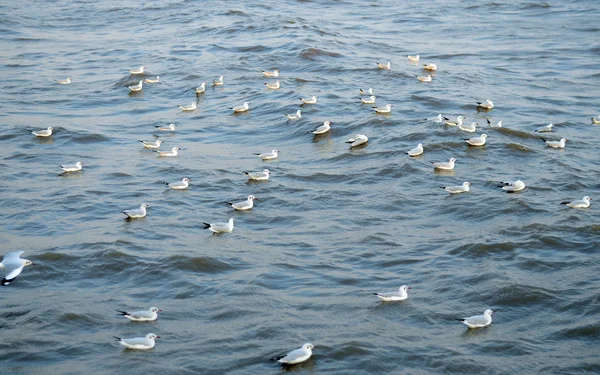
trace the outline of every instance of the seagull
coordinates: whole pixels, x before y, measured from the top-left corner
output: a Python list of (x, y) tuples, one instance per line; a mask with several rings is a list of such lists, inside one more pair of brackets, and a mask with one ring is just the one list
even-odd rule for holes
[(280, 88), (280, 82), (278, 79), (276, 82), (272, 84), (270, 83), (265, 83), (265, 86), (269, 89), (271, 89), (276, 90)]
[(204, 222), (204, 228), (202, 229), (208, 229), (213, 232), (216, 233), (227, 233), (231, 232), (234, 228), (234, 221), (231, 217), (227, 223), (208, 223)]
[(432, 76), (430, 75), (426, 75), (428, 76), (416, 76), (420, 82), (431, 82), (432, 80)]
[(192, 179), (186, 178), (184, 178), (180, 181), (169, 183), (164, 183), (172, 189), (177, 190), (182, 190), (187, 189), (191, 180)]
[(493, 103), (490, 99), (486, 99), (485, 102), (477, 102), (478, 108), (486, 109), (488, 110), (494, 108), (494, 104)]
[(427, 120), (434, 121), (436, 123), (440, 123), (444, 122), (444, 120), (441, 113), (439, 113), (436, 117), (432, 118), (427, 118)]
[(490, 127), (495, 128), (502, 128), (503, 122), (504, 121), (499, 121), (495, 124), (494, 124), (488, 119), (486, 119), (487, 122)]
[(155, 321), (158, 317), (158, 312), (162, 312), (162, 310), (156, 307), (151, 307), (147, 310), (143, 310), (139, 311), (129, 312), (117, 310), (120, 314), (120, 315), (125, 317), (132, 321), (140, 322), (141, 321)]
[(408, 151), (407, 154), (412, 157), (416, 156), (421, 155), (424, 151), (422, 143), (419, 143), (416, 147)]
[(456, 121), (451, 121), (449, 118), (445, 117), (444, 118), (444, 124), (450, 126), (456, 126), (461, 125), (463, 124), (463, 120), (467, 118), (465, 116), (460, 115), (458, 115)]
[(247, 200), (240, 202), (235, 203), (227, 202), (223, 202), (225, 203), (231, 207), (237, 210), (243, 211), (252, 209), (254, 204), (254, 200), (258, 200), (255, 196), (251, 195), (249, 195), (247, 199)]
[(389, 70), (391, 69), (391, 64), (389, 60), (386, 64), (377, 63), (378, 68), (380, 69), (384, 69)]
[(72, 81), (70, 77), (65, 78), (67, 79), (55, 79), (56, 82), (60, 84), (67, 85), (65, 84), (70, 84)]
[(384, 107), (373, 107), (375, 111), (375, 113), (379, 113), (384, 114), (391, 113), (392, 104), (386, 104), (386, 106)]
[(149, 78), (144, 79), (145, 83), (159, 83), (160, 81), (160, 77), (158, 76), (157, 75), (155, 79)]
[(592, 200), (592, 198), (588, 196), (584, 196), (581, 200), (577, 200), (569, 202), (568, 201), (562, 202), (560, 203), (566, 205), (572, 208), (588, 208), (590, 205), (590, 200)]
[(372, 293), (375, 295), (383, 301), (387, 302), (394, 301), (399, 301), (406, 300), (408, 297), (407, 290), (411, 289), (410, 287), (406, 285), (402, 285), (397, 292)]
[(160, 148), (160, 147), (163, 142), (161, 139), (158, 139), (154, 141), (146, 141), (140, 140), (140, 141), (146, 149), (147, 148), (152, 149), (156, 149)]
[(201, 94), (205, 93), (206, 89), (205, 90), (206, 82), (202, 82), (202, 84), (198, 87), (195, 90), (196, 94)]
[(33, 265), (34, 263), (27, 259), (23, 259), (19, 256), (26, 251), (13, 251), (15, 252), (10, 252), (5, 255), (0, 263), (0, 269), (6, 269), (6, 274), (0, 283), (1, 286), (9, 285), (22, 271), (25, 266)]
[(122, 345), (129, 349), (139, 349), (143, 350), (148, 349), (152, 349), (155, 345), (155, 339), (160, 338), (160, 337), (153, 333), (148, 333), (145, 337), (126, 339), (114, 336)]
[(197, 108), (197, 102), (193, 101), (190, 105), (185, 106), (187, 105), (179, 106), (179, 108), (183, 111), (195, 111)]
[(261, 172), (246, 172), (245, 170), (244, 174), (248, 175), (249, 179), (254, 180), (261, 181), (268, 180), (270, 175), (270, 171), (267, 169), (265, 169)]
[(413, 55), (415, 56), (408, 55), (407, 57), (410, 62), (418, 62), (420, 60), (420, 56), (418, 55)]
[(223, 76), (220, 76), (218, 80), (214, 80), (213, 82), (213, 86), (223, 86), (224, 84)]
[(129, 73), (133, 75), (142, 74), (144, 73), (145, 67), (143, 66), (141, 66), (137, 69), (133, 69), (129, 70)]
[(313, 96), (310, 98), (306, 98), (308, 99), (302, 98), (300, 98), (303, 104), (316, 104), (317, 102), (317, 96)]
[(83, 166), (83, 163), (79, 161), (78, 162), (72, 165), (60, 165), (60, 166), (64, 172), (72, 172), (81, 171)]
[(470, 328), (479, 328), (489, 326), (492, 322), (492, 315), (495, 311), (488, 309), (484, 311), (483, 315), (479, 315), (467, 317), (462, 319), (456, 319), (462, 322)]
[(502, 182), (502, 185), (498, 185), (498, 187), (500, 187), (504, 190), (509, 193), (516, 192), (524, 189), (526, 186), (523, 181), (519, 180), (515, 180), (517, 181)]
[(316, 130), (310, 132), (313, 134), (318, 135), (323, 134), (329, 132), (331, 128), (330, 125), (333, 124), (329, 121), (326, 121), (322, 124), (324, 125), (319, 126)]
[(357, 134), (354, 138), (352, 138), (345, 142), (350, 144), (350, 147), (355, 147), (363, 144), (369, 141), (366, 135), (361, 134)]
[(463, 184), (458, 186), (441, 186), (441, 188), (445, 190), (451, 194), (455, 194), (459, 193), (468, 192), (470, 191), (470, 182), (463, 182)]
[(159, 156), (164, 157), (168, 157), (177, 156), (180, 149), (179, 147), (174, 147), (170, 150), (172, 151), (166, 151), (152, 150), (157, 153), (158, 153)]
[(143, 80), (140, 80), (138, 84), (136, 85), (128, 86), (131, 92), (138, 92), (142, 90), (143, 86)]
[(600, 116), (598, 117), (591, 117), (591, 123), (596, 125), (600, 124)]
[(423, 69), (433, 71), (437, 71), (437, 69), (438, 69), (436, 64), (431, 63), (429, 64), (425, 64), (423, 65)]
[(293, 350), (288, 353), (284, 355), (278, 356), (271, 358), (272, 361), (276, 361), (284, 365), (291, 365), (300, 363), (305, 361), (309, 359), (312, 355), (312, 349), (317, 347), (310, 343), (305, 343), (301, 348)]
[(467, 139), (464, 139), (468, 145), (469, 144), (471, 146), (484, 146), (486, 142), (487, 134), (482, 134), (478, 137), (475, 137)]
[(450, 158), (448, 162), (432, 162), (435, 169), (446, 170), (450, 170), (454, 169), (456, 159), (454, 158)]
[(535, 130), (534, 132), (552, 132), (553, 130), (553, 124), (551, 123), (547, 124), (549, 125), (542, 126)]
[(52, 135), (53, 133), (53, 127), (47, 127), (49, 128), (37, 131), (31, 131), (31, 134), (35, 135), (37, 137), (48, 137)]
[(250, 102), (244, 102), (242, 106), (233, 107), (232, 109), (234, 112), (235, 113), (239, 113), (248, 111), (250, 108)]
[(468, 132), (476, 132), (477, 129), (476, 128), (478, 124), (476, 122), (472, 122), (470, 125), (466, 124), (461, 124), (463, 123), (458, 124), (458, 128), (461, 130)]
[(262, 71), (263, 76), (270, 78), (275, 78), (279, 76), (280, 71), (276, 69), (277, 70), (271, 71)]
[(547, 140), (543, 138), (541, 138), (546, 144), (549, 147), (554, 148), (558, 148), (562, 149), (565, 148), (565, 144), (567, 140), (564, 138), (560, 139), (559, 141), (555, 141)]
[(360, 98), (362, 103), (365, 104), (375, 104), (376, 98), (376, 96), (374, 95), (369, 96), (371, 97), (365, 98)]
[(301, 110), (296, 110), (298, 111), (294, 114), (286, 114), (285, 116), (290, 120), (297, 120), (301, 118)]
[(121, 212), (127, 216), (126, 220), (130, 219), (141, 218), (145, 217), (147, 212), (146, 213), (146, 208), (151, 206), (149, 204), (145, 203), (143, 203), (140, 207), (139, 209), (128, 210)]
[(374, 95), (374, 89), (372, 88), (370, 88), (366, 91), (365, 91), (361, 89), (359, 89), (361, 95)]
[(278, 156), (279, 151), (274, 149), (270, 152), (262, 153), (255, 153), (255, 155), (256, 155), (263, 160), (272, 160), (277, 158)]
[(159, 131), (175, 131), (176, 125), (172, 123), (167, 127), (162, 127), (159, 125), (154, 127)]

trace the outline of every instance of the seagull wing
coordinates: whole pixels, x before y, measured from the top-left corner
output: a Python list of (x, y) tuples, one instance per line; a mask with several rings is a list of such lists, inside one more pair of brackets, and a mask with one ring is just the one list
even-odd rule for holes
[(4, 286), (9, 284), (22, 272), (24, 265), (21, 265), (16, 268), (9, 268), (9, 272), (2, 280), (0, 284)]

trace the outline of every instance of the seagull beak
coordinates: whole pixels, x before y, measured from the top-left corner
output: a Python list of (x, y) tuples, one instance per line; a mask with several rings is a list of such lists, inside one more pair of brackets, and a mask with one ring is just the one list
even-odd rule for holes
[(162, 312), (163, 310), (162, 309), (158, 309), (158, 312)]
[(411, 289), (410, 285), (409, 287), (408, 285), (407, 289)]
[(162, 338), (160, 336), (156, 336), (156, 338)]

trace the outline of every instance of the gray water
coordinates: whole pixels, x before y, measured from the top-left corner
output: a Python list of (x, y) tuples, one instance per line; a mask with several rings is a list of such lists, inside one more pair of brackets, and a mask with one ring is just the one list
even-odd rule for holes
[[(311, 341), (318, 347), (310, 360), (288, 371), (313, 374), (576, 374), (600, 372), (598, 212), (595, 200), (589, 209), (571, 209), (559, 203), (588, 195), (599, 199), (600, 127), (591, 125), (590, 117), (598, 114), (600, 12), (596, 1), (431, 1), (427, 2), (293, 1), (260, 2), (124, 1), (3, 2), (0, 6), (1, 253), (20, 250), (34, 262), (9, 286), (0, 289), (0, 362), (2, 374), (276, 374), (285, 370), (267, 359)], [(486, 147), (469, 149), (462, 139), (474, 135), (426, 120), (440, 113), (453, 118), (461, 114), (489, 135)], [(178, 132), (162, 135), (164, 149), (183, 148), (177, 158), (160, 158), (137, 142), (152, 139), (155, 125), (177, 124)], [(139, 337), (151, 332), (162, 336), (152, 351), (125, 351), (112, 337)], [(154, 305), (164, 310), (155, 323), (129, 323), (114, 310), (140, 310)], [(482, 313), (487, 307), (497, 310), (492, 326), (472, 331), (453, 319)], [(376, 115), (358, 100), (359, 88), (375, 88), (378, 105), (394, 104), (392, 115)], [(225, 86), (207, 89), (194, 113), (183, 113), (177, 107), (195, 101), (194, 87), (225, 75)], [(161, 75), (161, 82), (130, 96), (127, 86), (140, 79), (127, 71), (145, 64), (145, 78)], [(397, 289), (401, 284), (411, 285), (407, 302), (381, 304), (372, 293)], [(534, 129), (551, 122), (556, 126), (548, 139), (568, 138), (565, 150), (547, 149)], [(431, 84), (416, 81), (425, 71), (407, 61), (409, 53), (440, 66)], [(201, 223), (228, 220), (236, 220), (233, 233), (212, 236)], [(223, 201), (241, 201), (250, 193), (260, 198), (252, 212), (233, 212)], [(299, 109), (299, 97), (319, 96), (318, 105), (304, 106), (301, 120), (289, 123), (283, 115)], [(121, 212), (145, 202), (151, 204), (146, 218), (126, 223)], [(260, 71), (281, 69), (281, 90), (266, 90)], [(495, 183), (520, 178), (528, 185), (522, 193), (506, 194)], [(273, 174), (269, 182), (248, 182), (242, 171), (269, 168)], [(458, 158), (454, 172), (436, 173), (429, 162)], [(450, 196), (438, 186), (456, 185), (471, 181), (471, 192)], [(59, 164), (85, 162), (84, 172), (60, 176)], [(358, 132), (371, 138), (366, 146), (351, 150), (345, 141)], [(188, 191), (170, 191), (163, 182), (192, 178)], [(280, 149), (279, 160), (262, 163), (252, 153)], [(309, 132), (327, 120), (334, 122), (330, 134), (314, 138)], [(54, 126), (54, 137), (38, 140), (29, 131)], [(496, 103), (494, 110), (478, 113), (474, 103), (489, 98)], [(422, 141), (426, 153), (412, 160), (404, 153)], [(251, 101), (250, 112), (235, 117), (229, 108)], [(486, 119), (505, 122), (503, 129), (487, 129)], [(377, 70), (376, 63), (390, 60), (391, 71)], [(72, 85), (57, 85), (54, 80), (72, 77)]]

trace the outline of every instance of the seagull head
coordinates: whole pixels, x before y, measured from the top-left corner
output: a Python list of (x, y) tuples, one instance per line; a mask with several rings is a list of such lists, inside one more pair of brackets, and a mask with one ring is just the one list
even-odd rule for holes
[(493, 315), (494, 311), (492, 309), (488, 309), (484, 311), (484, 315), (489, 316)]
[(583, 199), (583, 200), (588, 201), (592, 200), (592, 198), (588, 196), (584, 196)]
[(249, 107), (250, 103), (251, 102), (244, 102), (244, 106), (247, 107)]
[(313, 344), (309, 343), (305, 343), (304, 345), (303, 343), (302, 349), (306, 350), (310, 350), (314, 348), (316, 348)]
[(406, 285), (402, 285), (400, 288), (400, 291), (406, 292), (407, 290), (411, 289), (410, 287)]
[(159, 338), (161, 337), (153, 333), (150, 333), (146, 335), (146, 338), (152, 340), (157, 339), (155, 338)]
[(449, 162), (454, 162), (458, 160), (455, 158), (451, 158), (450, 157)]
[(172, 150), (174, 152), (180, 150), (180, 148), (178, 147), (173, 147)]
[(48, 127), (47, 130), (50, 131), (54, 130), (53, 127)]
[(186, 182), (190, 182), (192, 180), (188, 178), (183, 178), (183, 180), (181, 181), (188, 183)]
[(487, 138), (487, 134), (483, 133), (485, 134), (481, 134), (480, 138), (484, 138), (483, 139)]
[(79, 161), (79, 162), (76, 163), (76, 165), (79, 169), (80, 168), (83, 166), (83, 163)]
[(158, 312), (162, 312), (162, 310), (156, 307), (151, 307), (150, 310), (150, 312), (156, 313)]
[(22, 262), (24, 266), (34, 265), (34, 263), (30, 260), (26, 259), (22, 259)]
[(270, 173), (271, 172), (267, 169), (264, 169), (263, 172), (264, 174), (269, 175)]
[(141, 207), (146, 208), (150, 207), (150, 205), (146, 203), (145, 203), (141, 205)]

